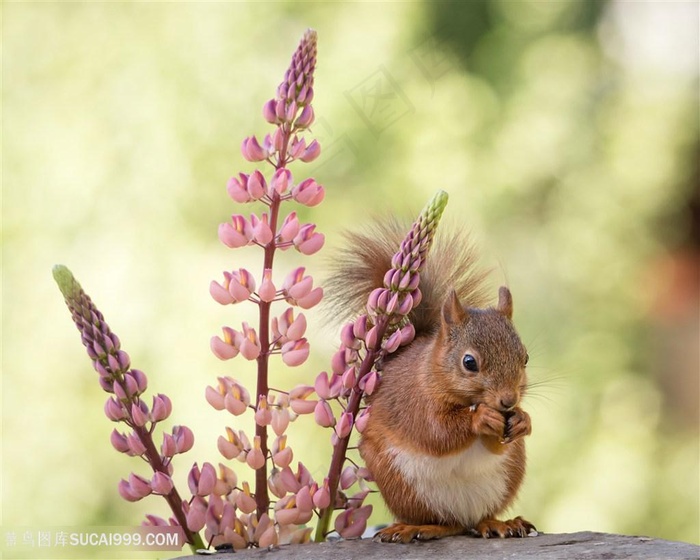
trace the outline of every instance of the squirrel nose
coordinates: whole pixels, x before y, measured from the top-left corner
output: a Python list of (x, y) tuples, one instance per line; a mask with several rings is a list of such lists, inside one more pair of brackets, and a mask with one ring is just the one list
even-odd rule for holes
[(506, 396), (500, 397), (500, 404), (503, 409), (507, 411), (512, 410), (517, 404), (517, 397), (514, 395), (508, 395)]

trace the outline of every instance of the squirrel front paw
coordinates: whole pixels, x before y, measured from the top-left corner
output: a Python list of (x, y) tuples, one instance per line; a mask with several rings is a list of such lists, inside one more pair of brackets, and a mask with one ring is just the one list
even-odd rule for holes
[(505, 424), (505, 429), (503, 433), (503, 443), (508, 443), (531, 434), (531, 422), (529, 414), (520, 408), (515, 408), (507, 417)]
[(483, 404), (479, 404), (473, 412), (472, 423), (472, 430), (476, 435), (492, 436), (500, 439), (504, 436), (505, 426), (505, 418), (501, 412)]

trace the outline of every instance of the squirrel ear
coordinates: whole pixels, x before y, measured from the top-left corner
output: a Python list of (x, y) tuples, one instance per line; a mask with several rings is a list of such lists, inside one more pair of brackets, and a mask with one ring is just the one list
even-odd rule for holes
[(451, 290), (442, 307), (442, 320), (443, 324), (448, 326), (468, 321), (469, 317), (468, 313), (462, 306), (454, 289)]
[(499, 290), (499, 297), (497, 307), (497, 311), (509, 319), (512, 319), (513, 309), (513, 303), (512, 296), (510, 291), (507, 287), (503, 286)]

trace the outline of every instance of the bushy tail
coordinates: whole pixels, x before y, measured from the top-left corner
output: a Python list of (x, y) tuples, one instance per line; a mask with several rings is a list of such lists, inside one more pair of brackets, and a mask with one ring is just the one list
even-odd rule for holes
[[(384, 275), (391, 267), (392, 256), (398, 251), (402, 240), (410, 229), (410, 225), (391, 219), (373, 222), (363, 233), (345, 232), (343, 247), (333, 255), (330, 277), (325, 281), (326, 301), (334, 318), (341, 320), (351, 320), (365, 311), (368, 296), (373, 289), (383, 286)], [(485, 288), (485, 273), (476, 268), (477, 257), (473, 245), (465, 231), (438, 231), (421, 275), (420, 288), (423, 296), (420, 304), (408, 315), (418, 335), (429, 332), (439, 324), (442, 305), (450, 290), (454, 289), (463, 305), (471, 307), (486, 307), (488, 300)]]

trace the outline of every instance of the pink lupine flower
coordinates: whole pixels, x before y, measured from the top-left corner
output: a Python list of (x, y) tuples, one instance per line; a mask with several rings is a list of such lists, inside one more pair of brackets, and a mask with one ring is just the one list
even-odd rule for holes
[(296, 212), (291, 212), (285, 219), (278, 231), (278, 237), (280, 242), (285, 243), (291, 242), (296, 236), (299, 230), (300, 224)]
[(276, 99), (271, 99), (263, 105), (263, 116), (268, 123), (275, 125), (279, 124), (280, 122), (276, 114)]
[(265, 463), (265, 457), (261, 449), (261, 440), (260, 436), (255, 436), (253, 448), (249, 451), (246, 457), (246, 461), (249, 466), (253, 469), (257, 469), (262, 467)]
[(250, 162), (257, 162), (265, 160), (269, 155), (259, 143), (255, 135), (244, 139), (242, 143), (241, 150), (243, 157)]
[(190, 504), (186, 503), (182, 504), (186, 514), (187, 526), (191, 531), (198, 532), (205, 526), (206, 518), (207, 505), (203, 498), (196, 496)]
[(222, 463), (219, 463), (219, 474), (214, 488), (213, 493), (221, 496), (228, 495), (237, 485), (237, 477), (234, 471)]
[(104, 410), (106, 416), (111, 420), (115, 422), (120, 421), (126, 418), (126, 414), (121, 404), (118, 400), (113, 397), (109, 397), (105, 403)]
[(276, 289), (272, 281), (272, 269), (264, 269), (263, 278), (260, 287), (258, 290), (258, 294), (261, 300), (265, 302), (269, 302), (273, 301), (277, 294)]
[(311, 255), (319, 251), (323, 247), (325, 240), (325, 236), (322, 234), (314, 232), (316, 227), (314, 224), (306, 224), (300, 228), (298, 233), (293, 240), (294, 247), (301, 253), (305, 255)]
[(234, 303), (236, 303), (247, 300), (255, 290), (256, 285), (255, 280), (252, 274), (244, 268), (240, 268), (238, 271), (234, 271), (229, 274), (225, 272), (225, 284), (232, 298)]
[(161, 456), (165, 459), (171, 458), (177, 454), (177, 446), (174, 438), (171, 434), (163, 434), (163, 441), (161, 445)]
[(240, 457), (243, 452), (244, 454), (244, 447), (243, 443), (237, 434), (230, 428), (226, 426), (227, 437), (220, 436), (217, 441), (217, 446), (219, 451), (225, 458), (229, 460)]
[(282, 359), (285, 364), (291, 367), (295, 367), (304, 363), (308, 357), (310, 348), (309, 344), (305, 338), (300, 338), (302, 339), (287, 342), (282, 346), (281, 351)]
[(272, 458), (275, 465), (282, 469), (290, 465), (293, 458), (293, 453), (291, 448), (286, 446), (287, 436), (283, 435), (275, 439), (272, 448)]
[(350, 412), (343, 412), (340, 417), (340, 418), (336, 427), (336, 433), (339, 438), (343, 438), (348, 436), (352, 430), (353, 424), (353, 414)]
[(255, 360), (260, 355), (261, 349), (260, 343), (256, 331), (245, 322), (243, 322), (243, 336), (239, 348), (241, 355), (248, 360)]
[(256, 508), (256, 504), (254, 499), (251, 495), (249, 484), (247, 482), (243, 482), (243, 486), (242, 491), (238, 492), (235, 499), (237, 507), (244, 513), (252, 513)]
[(280, 343), (284, 343), (288, 341), (295, 341), (302, 338), (306, 330), (307, 324), (306, 319), (303, 313), (300, 313), (294, 318), (294, 310), (290, 307), (278, 318), (273, 318), (272, 323), (272, 331), (275, 337)]
[(156, 472), (153, 476), (150, 483), (154, 493), (162, 495), (166, 495), (170, 493), (174, 486), (171, 477), (161, 472)]
[(289, 394), (291, 409), (297, 414), (308, 414), (314, 412), (317, 402), (314, 400), (307, 400), (307, 397), (311, 395), (314, 392), (314, 388), (306, 385), (301, 385), (294, 388)]
[(340, 481), (340, 485), (341, 489), (346, 490), (356, 483), (358, 479), (357, 473), (358, 469), (355, 465), (349, 465), (344, 468), (341, 474)]
[(243, 414), (247, 409), (250, 404), (250, 395), (246, 388), (238, 383), (231, 380), (228, 385), (226, 394), (224, 396), (224, 406), (228, 412), (236, 416)]
[(352, 389), (356, 385), (357, 381), (356, 368), (355, 366), (351, 366), (342, 374), (341, 379), (342, 385), (344, 389)]
[(172, 434), (174, 438), (178, 455), (184, 453), (190, 450), (194, 443), (194, 436), (191, 430), (187, 426), (182, 425), (173, 427)]
[(146, 452), (146, 448), (137, 434), (132, 432), (132, 433), (126, 436), (128, 447), (127, 455), (140, 457)]
[(122, 453), (127, 453), (129, 450), (129, 446), (127, 438), (124, 434), (119, 432), (115, 429), (111, 432), (110, 440), (111, 444), (116, 450)]
[(227, 360), (235, 357), (239, 353), (239, 349), (235, 341), (242, 339), (242, 335), (229, 327), (223, 327), (222, 329), (224, 337), (223, 339), (217, 336), (212, 337), (210, 340), (210, 346), (212, 351), (216, 357), (222, 360)]
[(209, 496), (212, 492), (216, 483), (216, 472), (213, 466), (209, 463), (204, 463), (201, 470), (199, 468), (195, 462), (189, 473), (188, 480), (189, 488), (193, 495), (198, 496)]
[[(310, 105), (306, 105), (303, 109), (300, 114), (294, 122), (294, 127), (298, 130), (302, 130), (307, 128), (314, 122), (315, 118), (313, 107)], [(307, 159), (301, 158), (304, 162), (312, 161), (312, 159)]]
[[(299, 158), (302, 162), (308, 163), (313, 161), (318, 158), (321, 152), (321, 147), (317, 140), (313, 140), (305, 150), (303, 154)], [(313, 114), (313, 109), (309, 105), (309, 110), (310, 108)], [(306, 112), (306, 107), (302, 113), (303, 118), (303, 112)], [(313, 120), (313, 115), (312, 113), (311, 117)], [(318, 204), (318, 202), (315, 203)]]
[(328, 478), (325, 478), (322, 486), (319, 487), (313, 495), (313, 501), (315, 506), (320, 509), (323, 509), (329, 506), (331, 500), (329, 486), (329, 482)]
[(360, 380), (360, 387), (366, 395), (371, 395), (375, 390), (379, 381), (378, 375), (376, 371), (372, 371), (369, 373)]
[(270, 184), (267, 195), (272, 198), (275, 191), (279, 195), (284, 195), (290, 187), (292, 182), (292, 174), (287, 168), (281, 168), (276, 170), (270, 182)]
[(231, 248), (236, 248), (245, 246), (251, 243), (253, 238), (253, 233), (252, 226), (244, 216), (238, 215), (233, 215), (231, 222), (226, 222), (219, 225), (218, 232), (219, 238), (223, 244)]
[(305, 267), (299, 267), (287, 275), (283, 283), (282, 290), (286, 295), (285, 299), (292, 305), (297, 305), (305, 309), (309, 309), (315, 305), (322, 299), (323, 291), (321, 287), (313, 288), (313, 277), (304, 274)]
[(134, 425), (140, 427), (144, 426), (148, 422), (149, 418), (149, 411), (147, 406), (142, 400), (137, 403), (132, 403), (131, 408), (131, 417)]
[(152, 493), (152, 489), (149, 481), (142, 477), (132, 472), (129, 476), (128, 484), (134, 494), (140, 498), (144, 497)]
[(159, 422), (168, 418), (172, 411), (172, 403), (169, 397), (164, 394), (159, 394), (153, 397), (153, 402), (151, 410), (150, 418), (152, 422)]
[(308, 178), (295, 186), (291, 192), (293, 199), (297, 202), (308, 207), (315, 207), (323, 201), (325, 194), (325, 189), (312, 178)]
[(304, 484), (296, 494), (296, 507), (303, 513), (311, 513), (314, 507), (313, 503), (312, 494), (309, 486)]
[(268, 488), (277, 498), (282, 498), (288, 493), (281, 479), (281, 471), (277, 468), (273, 468), (269, 477), (268, 478)]
[(272, 416), (270, 408), (268, 406), (268, 401), (266, 395), (261, 395), (259, 398), (258, 405), (255, 414), (255, 423), (261, 426), (268, 426), (271, 422)]
[(268, 221), (269, 219), (267, 213), (263, 213), (259, 219), (255, 214), (251, 214), (251, 220), (250, 220), (252, 231), (254, 241), (260, 245), (264, 246), (271, 242), (273, 238), (273, 234)]
[(247, 203), (254, 199), (247, 187), (249, 175), (240, 172), (238, 177), (231, 177), (227, 184), (227, 191), (229, 195), (235, 202), (242, 203)]
[(360, 537), (366, 529), (367, 520), (371, 514), (372, 508), (371, 504), (357, 508), (347, 509), (339, 514), (335, 522), (335, 529), (344, 539), (356, 538)]
[(359, 433), (362, 433), (366, 427), (369, 419), (370, 411), (369, 407), (360, 411), (355, 422), (355, 426)]
[(276, 435), (280, 436), (284, 434), (289, 424), (290, 420), (290, 413), (289, 415), (288, 405), (284, 406), (284, 407), (280, 405), (272, 410), (271, 426)]
[[(268, 520), (268, 524), (262, 532), (258, 536), (258, 532), (256, 530), (256, 539), (260, 548), (264, 548), (263, 549), (277, 546), (279, 542), (279, 538), (275, 525), (269, 524)], [(263, 517), (269, 520), (268, 514), (264, 514)], [(259, 527), (262, 527), (262, 522), (261, 520)]]
[(336, 425), (336, 420), (330, 407), (327, 401), (321, 400), (317, 404), (314, 410), (314, 414), (315, 420), (317, 424), (323, 427), (330, 427)]

